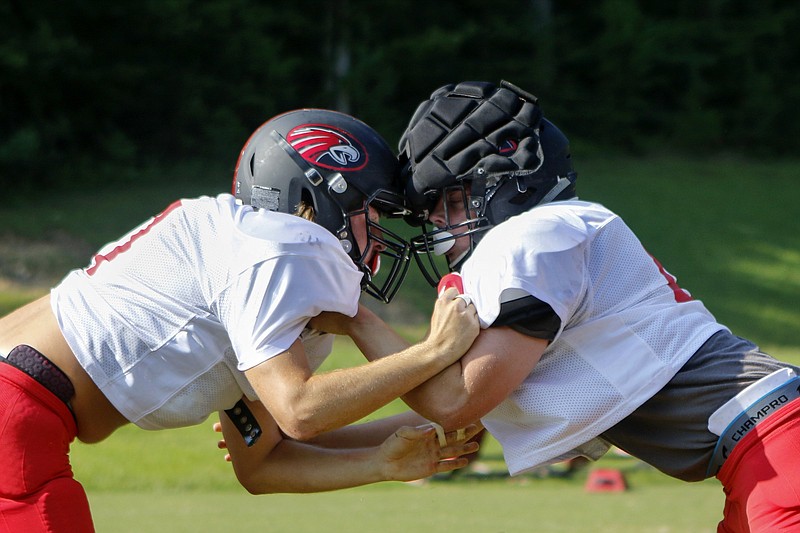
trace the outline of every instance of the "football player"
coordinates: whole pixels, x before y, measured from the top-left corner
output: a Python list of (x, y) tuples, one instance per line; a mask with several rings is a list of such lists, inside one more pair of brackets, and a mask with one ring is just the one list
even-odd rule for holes
[(422, 233), (412, 241), (415, 255), (431, 283), (460, 286), (476, 307), (483, 330), (464, 357), (404, 398), (416, 411), (450, 429), (479, 420), (502, 445), (510, 473), (517, 474), (578, 456), (599, 458), (612, 444), (679, 480), (696, 481), (715, 476), (722, 482), (727, 498), (720, 532), (800, 530), (800, 457), (795, 450), (800, 437), (799, 369), (763, 353), (753, 342), (736, 336), (681, 286), (646, 249), (624, 221), (607, 207), (576, 197), (576, 177), (566, 136), (543, 115), (536, 97), (510, 83), (465, 82), (441, 87), (419, 105), (398, 145), (412, 222)]
[[(384, 480), (412, 480), (465, 465), (459, 456), (476, 448), (452, 437), (442, 448), (433, 427), (399, 427), (408, 417), (361, 426), (337, 440), (335, 430), (356, 421), (438, 373), (462, 355), (479, 331), (475, 310), (452, 292), (438, 298), (429, 336), (419, 344), (377, 362), (329, 373), (313, 373), (332, 348), (332, 336), (316, 330), (310, 320), (323, 311), (357, 315), (362, 288), (384, 302), (391, 299), (406, 272), (408, 244), (381, 226), (378, 218), (404, 214), (403, 200), (397, 188), (397, 160), (382, 138), (370, 127), (346, 114), (309, 108), (280, 115), (264, 123), (245, 144), (236, 167), (233, 194), (181, 200), (98, 252), (87, 267), (70, 272), (49, 294), (0, 319), (0, 531), (91, 531), (93, 527), (86, 495), (72, 475), (68, 453), (73, 438), (94, 444), (128, 423), (154, 431), (198, 424), (219, 410), (225, 437), (239, 481), (252, 493), (330, 490)], [(384, 274), (378, 273), (380, 257), (391, 261)], [(316, 445), (304, 442), (324, 434)]]

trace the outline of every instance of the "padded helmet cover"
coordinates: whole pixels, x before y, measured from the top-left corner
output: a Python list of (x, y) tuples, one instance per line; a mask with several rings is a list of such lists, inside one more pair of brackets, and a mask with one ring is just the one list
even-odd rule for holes
[(421, 215), (433, 208), (443, 188), (465, 181), (476, 181), (469, 187), (478, 201), (491, 199), (492, 191), (512, 180), (526, 196), (525, 200), (518, 199), (510, 209), (494, 206), (487, 214), (495, 213), (489, 223), (496, 224), (539, 203), (558, 181), (558, 177), (568, 177), (572, 182), (565, 193), (557, 194), (558, 199), (574, 197), (574, 180), (568, 140), (552, 123), (544, 119), (536, 97), (503, 80), (499, 87), (487, 82), (466, 82), (442, 87), (419, 105), (400, 141), (401, 179), (405, 184), (408, 203)]
[[(401, 182), (404, 183), (407, 205), (412, 211), (405, 219), (411, 224), (422, 226), (422, 234), (412, 240), (412, 247), (425, 277), (434, 285), (441, 276), (433, 256), (444, 253), (446, 243), (460, 236), (470, 236), (470, 250), (447, 265), (451, 271), (457, 271), (489, 228), (542, 203), (575, 197), (576, 174), (573, 170), (568, 140), (558, 128), (543, 117), (537, 98), (504, 80), (499, 86), (486, 82), (467, 82), (441, 87), (419, 105), (399, 142)], [(460, 189), (468, 216), (466, 221), (450, 222), (445, 209), (446, 224), (432, 229), (427, 219), (445, 192), (454, 188)], [(450, 231), (460, 226), (459, 232)]]

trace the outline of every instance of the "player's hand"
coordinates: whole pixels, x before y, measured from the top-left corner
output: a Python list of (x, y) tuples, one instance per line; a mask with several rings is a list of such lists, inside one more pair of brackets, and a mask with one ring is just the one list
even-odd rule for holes
[[(222, 439), (217, 442), (217, 446), (219, 449), (226, 450), (227, 448), (226, 440)], [(220, 422), (215, 422), (212, 427), (215, 432), (222, 433), (222, 426)], [(224, 457), (227, 462), (231, 462), (231, 457), (229, 453), (226, 453)]]
[(437, 473), (448, 472), (468, 465), (468, 460), (464, 456), (478, 451), (479, 444), (475, 442), (466, 442), (478, 432), (477, 426), (471, 425), (466, 428), (460, 440), (455, 432), (447, 433), (447, 445), (441, 447), (433, 426), (427, 425), (418, 427), (403, 426), (383, 442), (379, 449), (382, 462), (385, 480), (412, 481), (430, 476)]
[(459, 294), (455, 288), (448, 288), (442, 292), (436, 301), (431, 319), (431, 328), (427, 340), (435, 344), (437, 353), (450, 358), (454, 361), (461, 357), (470, 347), (480, 331), (480, 326), (475, 307), (469, 298)]

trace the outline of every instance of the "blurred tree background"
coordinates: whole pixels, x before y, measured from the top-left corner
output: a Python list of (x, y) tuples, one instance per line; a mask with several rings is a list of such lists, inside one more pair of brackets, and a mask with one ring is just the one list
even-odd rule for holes
[(141, 169), (168, 169), (178, 161), (192, 161), (231, 171), (240, 148), (254, 127), (280, 111), (309, 106), (335, 108), (355, 115), (378, 129), (393, 146), (417, 103), (442, 84), (466, 80), (511, 81), (540, 97), (545, 113), (571, 136), (596, 149), (628, 153), (742, 154), (747, 157), (795, 156), (800, 129), (800, 3), (787, 0), (676, 0), (668, 3), (645, 0), (509, 0), (500, 4), (473, 0), (442, 0), (437, 2), (345, 0), (336, 1), (250, 2), (243, 0), (70, 0), (7, 0), (0, 7), (0, 192), (5, 196), (63, 187), (80, 187), (142, 179)]

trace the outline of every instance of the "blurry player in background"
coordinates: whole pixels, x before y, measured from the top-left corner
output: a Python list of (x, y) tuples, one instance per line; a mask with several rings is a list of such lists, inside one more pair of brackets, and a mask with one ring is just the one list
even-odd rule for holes
[[(50, 294), (0, 319), (0, 531), (91, 531), (93, 527), (85, 492), (73, 478), (67, 452), (75, 437), (86, 443), (100, 442), (128, 422), (150, 431), (194, 425), (219, 410), (226, 437), (239, 481), (252, 493), (324, 491), (385, 480), (412, 480), (465, 465), (459, 456), (476, 448), (454, 439), (441, 448), (433, 428), (399, 427), (404, 422), (418, 423), (419, 417), (401, 417), (343, 430), (339, 440), (335, 430), (358, 420), (446, 368), (465, 352), (479, 330), (475, 310), (452, 291), (437, 300), (429, 336), (421, 343), (373, 363), (329, 373), (313, 374), (332, 347), (332, 337), (315, 330), (312, 318), (324, 311), (356, 315), (362, 289), (385, 302), (391, 299), (406, 272), (409, 245), (380, 226), (378, 217), (404, 214), (396, 183), (397, 159), (373, 129), (349, 116), (327, 110), (300, 110), (274, 117), (257, 130), (242, 149), (234, 178), (234, 194), (182, 200), (97, 253), (88, 267), (70, 272)], [(378, 271), (380, 257), (390, 262), (381, 279)], [(323, 436), (314, 444), (299, 442)]]
[[(420, 104), (399, 143), (411, 223), (422, 227), (422, 234), (411, 243), (430, 282), (436, 283), (448, 270), (460, 274), (463, 289), (477, 309), (483, 331), (462, 359), (403, 398), (416, 411), (450, 429), (480, 420), (501, 445), (511, 474), (526, 473), (540, 466), (580, 456), (599, 458), (612, 444), (675, 478), (693, 482), (716, 476), (724, 486), (726, 501), (720, 532), (800, 530), (800, 410), (798, 369), (762, 353), (754, 343), (734, 335), (684, 289), (646, 250), (621, 218), (603, 206), (576, 198), (575, 176), (566, 136), (542, 115), (536, 97), (508, 83), (467, 82), (442, 87)], [(397, 350), (404, 342), (389, 343), (387, 335), (361, 325), (360, 347), (370, 344), (370, 330), (386, 354)]]

